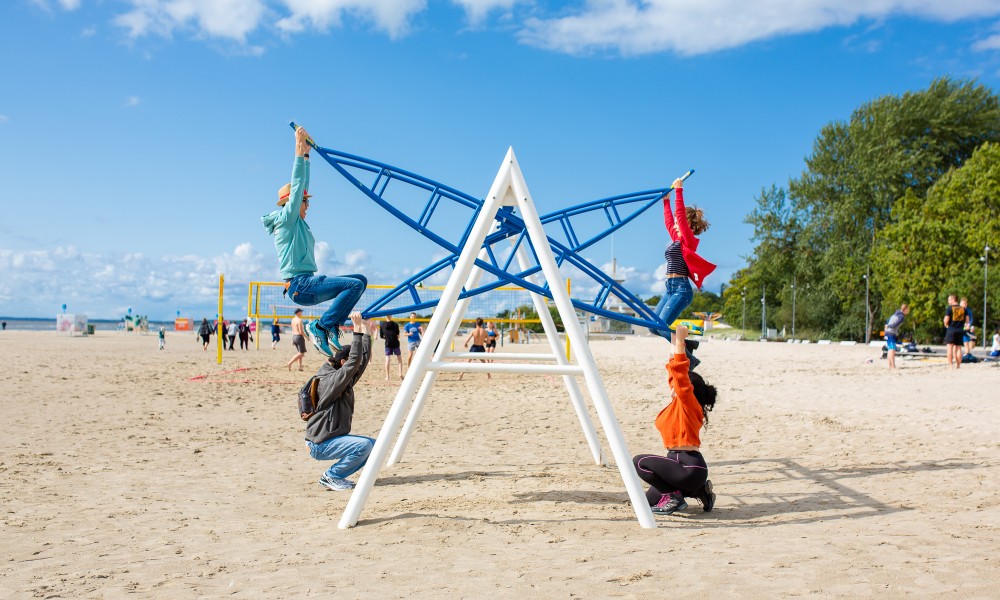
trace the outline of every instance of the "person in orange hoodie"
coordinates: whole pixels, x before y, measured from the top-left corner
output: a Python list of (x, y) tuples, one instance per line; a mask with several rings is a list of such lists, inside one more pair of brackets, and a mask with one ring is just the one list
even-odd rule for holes
[(672, 337), (672, 355), (666, 366), (673, 399), (656, 416), (655, 425), (668, 452), (666, 456), (643, 454), (632, 457), (639, 478), (650, 484), (646, 497), (654, 513), (668, 515), (688, 507), (684, 497), (694, 497), (700, 501), (706, 513), (713, 509), (716, 498), (708, 476), (708, 467), (700, 451), (700, 430), (707, 422), (707, 413), (714, 408), (717, 392), (715, 387), (706, 383), (700, 375), (689, 371), (689, 360), (685, 352), (685, 342), (688, 332), (686, 327), (678, 326)]

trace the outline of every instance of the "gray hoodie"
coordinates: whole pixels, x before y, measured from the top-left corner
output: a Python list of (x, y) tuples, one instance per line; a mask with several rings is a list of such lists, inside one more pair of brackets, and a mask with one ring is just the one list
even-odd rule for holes
[(351, 344), (350, 354), (343, 366), (336, 368), (329, 361), (323, 364), (317, 373), (319, 380), (317, 391), (318, 395), (318, 403), (316, 413), (306, 423), (305, 439), (318, 444), (333, 438), (349, 434), (351, 430), (355, 401), (353, 387), (363, 374), (369, 362), (371, 341), (370, 336), (355, 332)]

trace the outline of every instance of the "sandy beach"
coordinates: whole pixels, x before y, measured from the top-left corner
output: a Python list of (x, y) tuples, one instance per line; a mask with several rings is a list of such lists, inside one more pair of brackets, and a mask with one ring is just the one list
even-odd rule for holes
[[(286, 337), (275, 351), (225, 352), (223, 366), (189, 334), (168, 333), (166, 350), (158, 352), (156, 337), (101, 332), (91, 337), (61, 337), (52, 332), (5, 331), (1, 334), (0, 485), (3, 541), (0, 564), (0, 598), (152, 597), (323, 598), (637, 598), (673, 595), (712, 597), (996, 597), (1000, 590), (1000, 417), (1000, 366), (980, 363), (949, 372), (942, 358), (898, 359), (899, 373), (889, 373), (876, 348), (720, 341), (702, 343), (700, 371), (721, 393), (701, 441), (718, 497), (715, 511), (705, 514), (695, 500), (685, 512), (659, 518), (656, 531), (639, 528), (615, 465), (595, 467), (560, 378), (517, 375), (441, 375), (402, 464), (385, 468), (355, 529), (336, 528), (349, 494), (325, 491), (316, 481), (327, 465), (308, 457), (293, 395), (321, 362), (317, 352), (307, 353), (305, 373), (284, 369), (293, 351)], [(619, 341), (592, 341), (591, 346), (632, 454), (662, 451), (652, 420), (667, 399), (663, 340), (641, 337)], [(376, 435), (399, 383), (384, 383), (380, 340), (371, 366), (358, 386), (354, 433)]]

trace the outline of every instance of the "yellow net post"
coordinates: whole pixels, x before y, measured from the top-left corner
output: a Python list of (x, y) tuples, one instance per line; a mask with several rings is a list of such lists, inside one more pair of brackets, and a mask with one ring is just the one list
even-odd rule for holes
[(223, 337), (225, 333), (222, 329), (224, 321), (223, 314), (223, 301), (224, 279), (224, 274), (220, 273), (219, 280), (218, 306), (217, 329), (217, 364), (222, 365), (223, 349)]
[[(569, 335), (566, 335), (566, 345), (565, 343), (566, 351), (566, 358), (569, 362), (571, 353), (570, 339)], [(566, 280), (566, 285), (567, 297), (571, 298), (571, 281), (568, 277)], [(564, 323), (564, 328), (566, 326)]]

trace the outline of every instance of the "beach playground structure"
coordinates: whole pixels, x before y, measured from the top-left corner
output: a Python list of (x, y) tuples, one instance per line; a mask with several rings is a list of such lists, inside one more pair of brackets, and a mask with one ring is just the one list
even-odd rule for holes
[[(539, 216), (512, 147), (508, 150), (485, 199), (478, 199), (441, 183), (383, 163), (310, 144), (314, 150), (362, 194), (446, 252), (446, 256), (416, 274), (361, 310), (366, 318), (435, 308), (422, 342), (390, 408), (371, 453), (339, 523), (340, 529), (355, 526), (384, 464), (400, 461), (438, 373), (459, 371), (561, 375), (595, 462), (603, 465), (604, 455), (576, 378), (582, 376), (640, 525), (645, 528), (657, 527), (635, 471), (618, 422), (576, 314), (577, 310), (652, 328), (667, 327), (649, 307), (605, 273), (580, 256), (580, 252), (626, 225), (670, 192), (670, 188), (655, 189), (598, 200)], [(475, 297), (500, 287), (513, 285), (529, 291), (552, 353), (493, 353), (491, 363), (454, 363), (446, 359), (482, 358), (481, 354), (453, 353), (443, 341), (452, 339)], [(562, 284), (561, 266), (573, 267), (599, 286), (593, 301), (572, 300)], [(444, 207), (466, 211), (470, 221), (456, 238), (436, 225), (435, 214)], [(572, 364), (559, 347), (556, 329), (545, 299), (553, 301), (575, 353), (576, 363)], [(588, 234), (577, 224), (592, 212), (604, 216), (607, 226)], [(447, 283), (438, 298), (427, 297), (425, 282), (448, 273)], [(608, 306), (611, 299), (630, 308), (629, 315), (615, 311)], [(546, 234), (546, 223), (560, 230), (559, 240)], [(394, 299), (405, 298), (405, 307), (393, 306)]]

